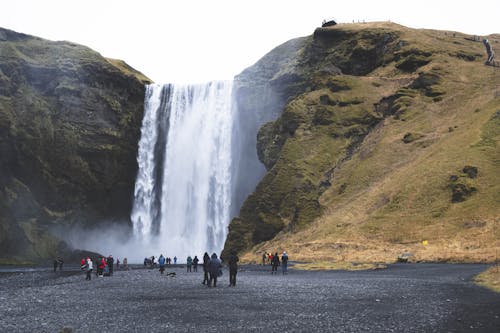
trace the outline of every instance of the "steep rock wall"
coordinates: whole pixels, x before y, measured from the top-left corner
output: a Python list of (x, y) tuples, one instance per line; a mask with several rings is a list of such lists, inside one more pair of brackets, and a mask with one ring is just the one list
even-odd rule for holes
[(136, 150), (143, 110), (144, 86), (149, 80), (122, 62), (105, 58), (89, 48), (69, 42), (53, 42), (0, 28), (0, 230), (0, 252), (5, 261), (39, 260), (67, 250), (63, 244), (48, 231), (57, 225), (72, 225), (77, 223), (87, 226), (109, 219), (119, 219), (128, 220), (137, 165), (135, 160)]

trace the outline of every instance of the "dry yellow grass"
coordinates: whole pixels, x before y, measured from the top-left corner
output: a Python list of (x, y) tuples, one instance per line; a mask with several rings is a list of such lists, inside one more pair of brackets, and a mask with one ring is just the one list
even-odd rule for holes
[[(485, 66), (482, 61), (467, 61), (449, 55), (463, 50), (478, 55), (485, 53), (482, 44), (464, 39), (463, 34), (440, 31), (414, 30), (391, 24), (377, 22), (372, 24), (341, 25), (336, 29), (364, 29), (372, 26), (399, 29), (403, 34), (402, 38), (414, 47), (432, 52), (433, 61), (418, 71), (440, 73), (439, 89), (446, 91), (439, 102), (421, 94), (415, 97), (401, 119), (387, 118), (370, 133), (352, 158), (336, 168), (331, 181), (332, 187), (321, 195), (320, 202), (325, 209), (324, 214), (312, 224), (296, 232), (282, 232), (273, 239), (257, 245), (241, 257), (248, 262), (258, 262), (263, 252), (281, 252), (285, 249), (292, 260), (315, 262), (321, 261), (383, 263), (395, 262), (401, 253), (411, 253), (409, 261), (484, 262), (496, 262), (500, 242), (500, 130), (493, 120), (500, 113), (500, 68)], [(400, 87), (405, 86), (414, 78), (413, 74), (401, 74), (392, 65), (380, 68), (361, 80), (376, 82), (380, 96), (388, 96)], [(464, 202), (451, 203), (450, 176), (460, 174), (465, 165), (475, 166), (479, 169), (478, 177), (472, 180), (478, 191)], [(401, 141), (405, 133), (419, 133), (422, 137), (408, 144)], [(499, 45), (498, 37), (493, 36), (493, 45)]]
[(480, 274), (475, 277), (475, 281), (477, 284), (487, 288), (496, 292), (500, 293), (500, 268), (497, 264), (496, 266), (490, 268), (484, 272)]
[(383, 264), (369, 263), (358, 263), (344, 262), (322, 261), (317, 262), (307, 263), (300, 263), (293, 266), (294, 269), (305, 270), (313, 270), (311, 271), (319, 270), (351, 270), (349, 271), (358, 270), (364, 270), (383, 269), (387, 267)]

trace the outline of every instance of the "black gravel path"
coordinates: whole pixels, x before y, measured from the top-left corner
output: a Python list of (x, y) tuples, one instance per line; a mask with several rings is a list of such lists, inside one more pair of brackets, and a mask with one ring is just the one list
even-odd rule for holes
[(271, 275), (267, 266), (243, 266), (238, 274), (237, 287), (229, 287), (227, 269), (216, 288), (208, 288), (201, 284), (203, 273), (187, 273), (182, 267), (170, 268), (177, 273), (176, 277), (161, 276), (157, 270), (141, 269), (115, 272), (114, 277), (94, 278), (86, 282), (83, 273), (69, 272), (62, 274), (44, 271), (38, 272), (0, 274), (0, 332), (60, 332), (63, 328), (75, 332), (500, 332), (500, 295), (474, 285), (470, 279), (488, 266), (481, 265), (418, 264), (398, 264), (383, 270), (354, 272), (336, 271), (313, 272), (290, 270), (288, 275)]

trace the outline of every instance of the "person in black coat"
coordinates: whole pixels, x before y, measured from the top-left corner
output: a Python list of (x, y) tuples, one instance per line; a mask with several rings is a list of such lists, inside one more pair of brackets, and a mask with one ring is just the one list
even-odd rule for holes
[(221, 270), (222, 266), (220, 259), (219, 260), (216, 254), (217, 253), (213, 253), (210, 260), (208, 264), (208, 271), (210, 275), (210, 279), (208, 283), (208, 287), (212, 287), (212, 280), (213, 282), (213, 287), (216, 287), (217, 281), (217, 279)]
[(236, 286), (236, 278), (238, 266), (238, 264), (237, 264), (239, 260), (238, 256), (237, 256), (235, 251), (232, 251), (231, 254), (229, 261), (229, 278), (230, 286)]
[(272, 265), (272, 274), (277, 274), (277, 268), (280, 264), (280, 260), (277, 251), (273, 256), (271, 263)]
[(113, 275), (114, 259), (112, 255), (109, 255), (106, 261), (107, 261), (107, 263), (109, 270), (109, 275), (111, 276)]
[(195, 254), (195, 257), (193, 259), (193, 271), (196, 272), (197, 272), (197, 269), (199, 260)]
[(209, 283), (208, 270), (208, 266), (210, 259), (210, 258), (207, 252), (206, 251), (203, 257), (203, 263), (204, 279), (202, 283), (203, 284), (205, 284), (206, 281), (207, 285)]

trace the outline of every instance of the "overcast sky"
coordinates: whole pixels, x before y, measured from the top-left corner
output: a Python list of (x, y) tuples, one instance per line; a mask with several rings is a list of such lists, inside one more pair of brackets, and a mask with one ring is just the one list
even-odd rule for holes
[(158, 83), (175, 82), (202, 82), (217, 79), (229, 79), (251, 65), (276, 46), (293, 38), (312, 34), (325, 18), (334, 17), (340, 22), (365, 21), (391, 21), (414, 28), (427, 28), (458, 31), (471, 34), (484, 35), (500, 32), (500, 0), (485, 0), (465, 1), (451, 0), (439, 1), (415, 0), (411, 1), (397, 0), (336, 1), (332, 0), (190, 0), (186, 1), (156, 0), (0, 0), (0, 26), (17, 31), (53, 40), (67, 40), (89, 46), (104, 56), (122, 59)]

